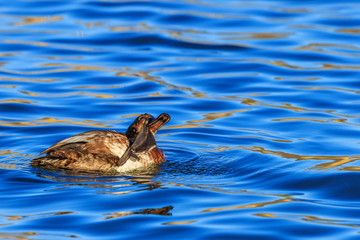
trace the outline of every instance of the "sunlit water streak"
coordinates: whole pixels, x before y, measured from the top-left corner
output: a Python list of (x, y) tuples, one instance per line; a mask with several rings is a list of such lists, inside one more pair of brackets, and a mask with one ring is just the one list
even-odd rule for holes
[[(357, 0), (333, 1), (164, 1), (9, 1), (1, 8), (0, 47), (0, 239), (126, 239), (130, 238), (163, 239), (176, 238), (191, 239), (358, 239), (360, 231), (359, 213), (360, 164), (359, 137), (360, 19), (358, 12), (360, 5)], [(117, 176), (97, 173), (54, 171), (31, 168), (29, 163), (37, 154), (57, 141), (84, 131), (96, 129), (115, 129), (123, 132), (137, 115), (145, 112), (155, 115), (165, 111), (172, 116), (171, 122), (157, 134), (157, 142), (167, 155), (167, 162), (155, 169)]]

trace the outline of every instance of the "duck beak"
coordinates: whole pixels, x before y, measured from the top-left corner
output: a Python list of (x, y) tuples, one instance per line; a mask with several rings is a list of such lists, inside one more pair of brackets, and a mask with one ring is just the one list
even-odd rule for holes
[(152, 133), (154, 136), (158, 130), (170, 120), (170, 116), (166, 113), (162, 113), (154, 120), (147, 125), (149, 129)]

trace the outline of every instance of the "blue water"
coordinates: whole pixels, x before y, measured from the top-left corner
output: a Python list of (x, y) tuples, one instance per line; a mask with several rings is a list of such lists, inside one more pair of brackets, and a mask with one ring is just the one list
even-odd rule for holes
[[(213, 1), (209, 0), (191, 1), (37, 1), (5, 1), (1, 6), (0, 39), (0, 239), (9, 239), (274, 239), (360, 239), (360, 20), (358, 0), (328, 1)], [(29, 166), (30, 160), (57, 141), (84, 131), (98, 129), (113, 129), (124, 132), (137, 115), (145, 112), (156, 115), (166, 111), (173, 118), (157, 135), (158, 146), (166, 153), (167, 162), (154, 171), (112, 176), (99, 174), (41, 170)]]

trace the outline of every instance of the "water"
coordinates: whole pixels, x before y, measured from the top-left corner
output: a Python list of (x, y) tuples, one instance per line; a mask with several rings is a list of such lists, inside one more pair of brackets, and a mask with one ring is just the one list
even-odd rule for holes
[[(360, 161), (360, 100), (360, 36), (359, 0), (329, 1), (108, 1), (15, 1), (6, 1), (1, 7), (0, 45), (0, 239), (170, 239), (358, 239), (360, 231)], [(145, 112), (156, 115), (167, 111), (173, 118), (157, 135), (157, 142), (167, 155), (167, 162), (154, 171), (118, 176), (43, 170), (29, 167), (29, 162), (40, 152), (59, 140), (84, 131), (98, 129), (114, 129), (123, 132), (137, 115)]]

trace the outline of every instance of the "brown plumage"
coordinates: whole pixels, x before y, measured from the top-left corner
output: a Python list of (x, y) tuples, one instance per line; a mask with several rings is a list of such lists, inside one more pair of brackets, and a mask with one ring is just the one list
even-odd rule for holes
[(68, 169), (71, 170), (82, 170), (111, 171), (124, 172), (147, 167), (154, 164), (158, 164), (165, 161), (165, 156), (161, 149), (157, 148), (154, 136), (158, 129), (159, 129), (170, 120), (170, 116), (164, 113), (155, 119), (149, 114), (142, 114), (130, 125), (125, 134), (114, 131), (90, 131), (78, 134), (63, 140), (57, 143), (40, 153), (47, 155), (32, 160), (31, 165), (39, 167)]

